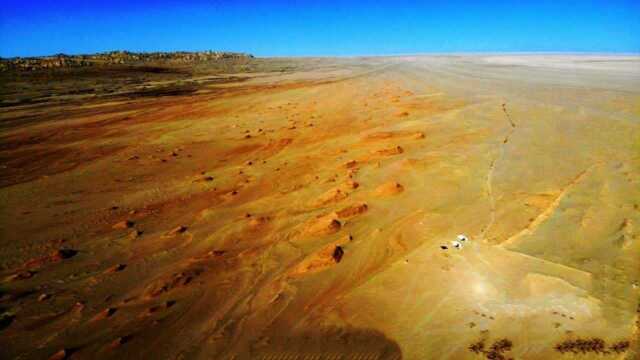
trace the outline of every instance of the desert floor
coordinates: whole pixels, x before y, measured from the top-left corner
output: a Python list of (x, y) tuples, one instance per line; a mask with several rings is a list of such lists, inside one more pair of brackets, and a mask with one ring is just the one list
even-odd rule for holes
[[(31, 359), (232, 359), (327, 359), (632, 359), (639, 356), (640, 240), (640, 57), (625, 56), (468, 56), (322, 59), (274, 59), (248, 71), (198, 72), (98, 72), (80, 76), (4, 79), (0, 123), (0, 358)], [(469, 237), (460, 250), (451, 245), (459, 233)]]

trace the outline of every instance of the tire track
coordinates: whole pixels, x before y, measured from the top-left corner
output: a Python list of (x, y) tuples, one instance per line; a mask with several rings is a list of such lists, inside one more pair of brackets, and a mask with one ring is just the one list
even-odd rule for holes
[(530, 224), (520, 231), (506, 239), (500, 246), (506, 246), (511, 244), (521, 237), (525, 235), (534, 233), (536, 229), (552, 215), (566, 196), (586, 175), (596, 164), (594, 164), (581, 172), (568, 183), (561, 191), (551, 204), (534, 219)]
[(502, 105), (502, 109), (504, 113), (512, 128), (515, 128), (516, 126), (516, 125), (511, 118), (510, 114), (508, 112), (506, 107), (506, 103), (503, 103)]
[(510, 124), (510, 128), (504, 138), (500, 147), (500, 154), (491, 161), (487, 175), (486, 183), (487, 195), (489, 197), (490, 205), (490, 218), (487, 225), (482, 230), (479, 237), (486, 242), (487, 240), (486, 235), (493, 225), (495, 221), (496, 202), (493, 190), (493, 179), (496, 163), (504, 157), (506, 145), (515, 131), (516, 125), (507, 110), (507, 103), (502, 103), (502, 110), (505, 115), (506, 121)]

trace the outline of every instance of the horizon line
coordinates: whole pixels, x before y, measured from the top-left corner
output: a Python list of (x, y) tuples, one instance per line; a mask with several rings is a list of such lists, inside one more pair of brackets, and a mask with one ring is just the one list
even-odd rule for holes
[(459, 56), (484, 55), (602, 55), (625, 56), (640, 56), (640, 50), (635, 52), (623, 51), (476, 51), (424, 52), (396, 53), (382, 54), (363, 54), (341, 55), (324, 54), (320, 55), (256, 55), (249, 52), (239, 51), (215, 50), (179, 50), (163, 51), (159, 50), (143, 51), (136, 51), (130, 50), (118, 49), (87, 53), (70, 53), (60, 52), (51, 54), (41, 55), (22, 56), (18, 55), (14, 56), (4, 56), (0, 55), (0, 59), (35, 58), (51, 57), (59, 55), (75, 56), (92, 55), (116, 52), (125, 52), (141, 54), (158, 53), (176, 53), (185, 52), (187, 53), (212, 52), (242, 54), (264, 59), (273, 58), (348, 58), (371, 57), (394, 57), (417, 56), (440, 56), (455, 55)]

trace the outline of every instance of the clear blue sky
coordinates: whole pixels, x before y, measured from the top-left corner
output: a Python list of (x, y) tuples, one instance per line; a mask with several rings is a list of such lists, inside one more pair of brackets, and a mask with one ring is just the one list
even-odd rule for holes
[(0, 4), (0, 56), (30, 56), (60, 53), (91, 53), (118, 49), (137, 51), (205, 50), (209, 49), (248, 52), (258, 56), (353, 55), (440, 52), (508, 52), (512, 51), (579, 52), (640, 52), (640, 0), (564, 1), (455, 1), (324, 1), (238, 0), (234, 1), (120, 0), (59, 0), (55, 1), (3, 0)]

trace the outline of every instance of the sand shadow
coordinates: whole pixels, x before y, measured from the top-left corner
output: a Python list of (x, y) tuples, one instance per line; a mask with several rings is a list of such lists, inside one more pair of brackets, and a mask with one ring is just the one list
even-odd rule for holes
[(402, 359), (402, 353), (398, 344), (377, 330), (352, 328), (330, 328), (317, 331), (274, 336), (264, 339), (253, 346), (245, 353), (239, 354), (239, 359), (278, 360), (282, 359), (315, 360), (348, 360), (352, 359), (369, 360), (398, 360)]

